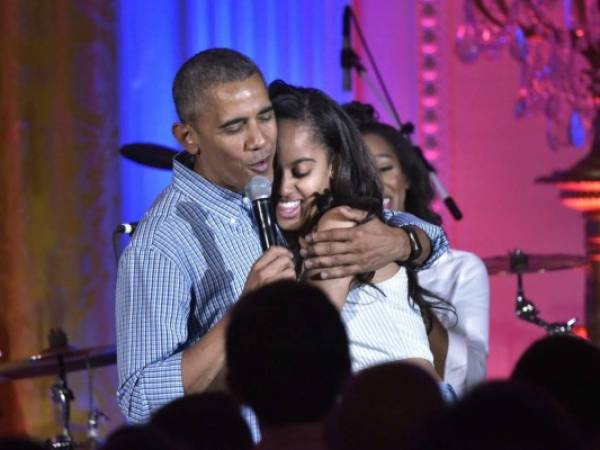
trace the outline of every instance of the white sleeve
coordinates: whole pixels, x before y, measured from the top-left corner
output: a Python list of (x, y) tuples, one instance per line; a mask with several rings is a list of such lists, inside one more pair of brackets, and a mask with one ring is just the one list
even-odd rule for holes
[(449, 342), (444, 381), (450, 384), (460, 393), (485, 379), (489, 344), (489, 283), (487, 271), (481, 259), (472, 253), (450, 250), (449, 255), (439, 261), (432, 276), (421, 276), (423, 287), (431, 290), (452, 304), (456, 311), (456, 317), (451, 314), (437, 314), (448, 330)]

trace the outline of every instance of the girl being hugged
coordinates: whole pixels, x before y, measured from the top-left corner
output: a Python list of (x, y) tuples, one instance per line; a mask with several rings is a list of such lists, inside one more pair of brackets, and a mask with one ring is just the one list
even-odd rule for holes
[(433, 366), (433, 358), (428, 339), (428, 330), (433, 324), (432, 304), (421, 295), (412, 270), (398, 263), (391, 263), (374, 272), (338, 279), (321, 279), (309, 269), (304, 270), (301, 259), (302, 237), (311, 232), (358, 225), (342, 216), (337, 207), (350, 207), (366, 211), (368, 220), (375, 217), (384, 220), (382, 193), (378, 173), (365, 147), (360, 134), (350, 118), (336, 102), (318, 89), (293, 87), (279, 80), (270, 85), (269, 92), (278, 122), (278, 135), (274, 190), (277, 220), (298, 260), (298, 271), (300, 276), (323, 289), (340, 311), (349, 336), (353, 370), (356, 371), (372, 365), (395, 360), (405, 360), (418, 364), (440, 380)]

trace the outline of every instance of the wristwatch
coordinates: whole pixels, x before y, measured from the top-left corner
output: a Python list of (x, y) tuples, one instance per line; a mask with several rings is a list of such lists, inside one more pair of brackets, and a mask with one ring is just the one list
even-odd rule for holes
[(412, 264), (422, 255), (423, 249), (418, 238), (418, 236), (413, 226), (406, 226), (401, 228), (406, 232), (409, 239), (410, 249), (410, 254), (405, 262), (411, 264)]

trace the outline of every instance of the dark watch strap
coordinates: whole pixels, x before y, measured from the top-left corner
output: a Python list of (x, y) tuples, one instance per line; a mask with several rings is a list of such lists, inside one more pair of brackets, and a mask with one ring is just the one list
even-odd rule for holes
[(406, 232), (408, 237), (411, 250), (407, 260), (406, 261), (408, 264), (413, 263), (423, 254), (423, 249), (420, 242), (417, 234), (413, 226), (406, 226), (401, 228)]

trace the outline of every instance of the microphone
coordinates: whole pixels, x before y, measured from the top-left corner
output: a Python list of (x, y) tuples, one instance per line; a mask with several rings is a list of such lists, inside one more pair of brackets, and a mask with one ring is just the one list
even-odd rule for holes
[(350, 28), (351, 10), (350, 6), (346, 6), (343, 15), (343, 47), (341, 53), (341, 62), (343, 82), (343, 91), (351, 91), (351, 71), (352, 67), (353, 51), (351, 47), (350, 34)]
[(246, 196), (251, 200), (255, 221), (259, 229), (259, 235), (263, 251), (266, 251), (277, 243), (273, 216), (273, 212), (271, 198), (272, 186), (270, 180), (263, 176), (257, 175), (252, 178), (245, 187)]
[(436, 170), (425, 157), (421, 148), (417, 146), (412, 147), (424, 165), (428, 172), (429, 178), (436, 192), (448, 209), (455, 220), (460, 220), (464, 217), (462, 213), (455, 201), (450, 195), (438, 178)]
[(138, 222), (132, 222), (130, 223), (123, 223), (117, 226), (114, 232), (116, 233), (120, 233), (124, 234), (131, 235), (133, 234), (138, 224)]

